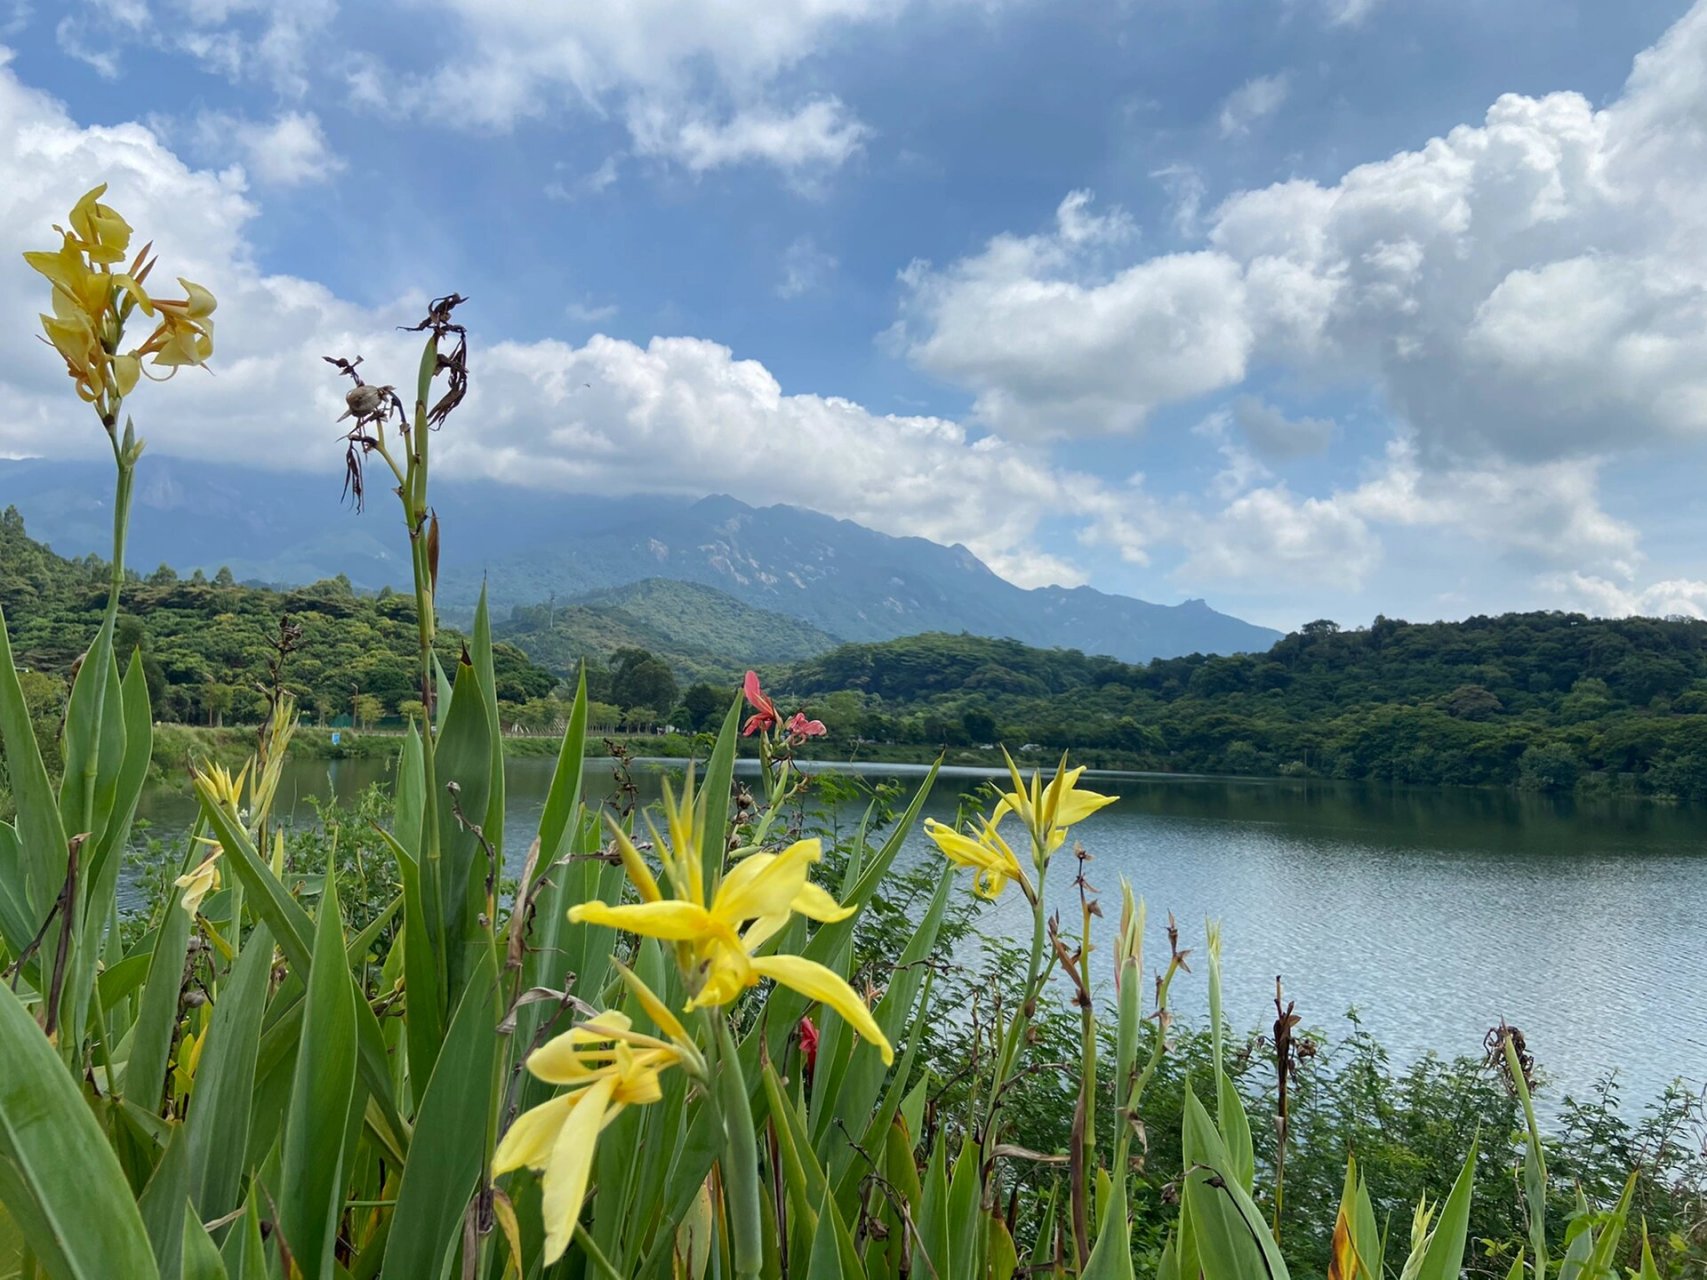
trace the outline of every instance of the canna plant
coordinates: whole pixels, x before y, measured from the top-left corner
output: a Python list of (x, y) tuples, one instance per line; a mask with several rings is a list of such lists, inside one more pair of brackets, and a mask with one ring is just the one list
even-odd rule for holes
[[(1101, 1073), (1091, 961), (1097, 907), (1079, 861), (1079, 932), (1070, 938), (1044, 906), (1050, 868), (1078, 825), (1106, 804), (1064, 760), (1048, 779), (1009, 768), (1010, 787), (970, 829), (924, 824), (945, 859), (898, 955), (865, 958), (859, 929), (902, 851), (936, 771), (881, 839), (874, 805), (829, 872), (821, 841), (795, 831), (787, 807), (806, 785), (792, 750), (824, 729), (801, 711), (785, 718), (751, 673), (704, 762), (653, 814), (600, 816), (582, 800), (587, 694), (583, 679), (536, 829), (509, 832), (488, 610), (481, 600), (467, 648), (447, 672), (433, 641), (441, 531), (428, 488), (432, 441), (468, 392), (470, 356), (454, 293), (430, 304), (412, 399), (363, 377), (360, 358), (328, 358), (348, 381), (346, 483), (360, 507), (375, 464), (393, 481), (413, 568), (421, 715), (399, 752), (391, 825), (379, 832), (394, 860), (395, 894), (360, 930), (345, 922), (334, 852), (321, 875), (287, 875), (283, 833), (269, 815), (297, 718), (290, 698), (277, 696), (247, 768), (194, 770), (200, 813), (172, 891), (128, 950), (115, 923), (118, 867), (150, 752), (147, 692), (134, 659), (122, 674), (112, 648), (129, 488), (140, 442), (115, 424), (144, 361), (168, 370), (210, 357), (212, 296), (186, 281), (183, 301), (148, 296), (149, 250), (118, 272), (131, 233), (96, 190), (79, 202), (59, 253), (30, 257), (55, 288), (47, 333), (112, 440), (118, 471), (112, 597), (67, 706), (64, 781), (54, 790), (34, 741), (0, 619), (0, 737), (19, 807), (0, 832), (0, 1277), (267, 1280), (577, 1280), (1135, 1277), (1130, 1200), (1145, 1090), (1169, 1046), (1169, 989), (1188, 964), (1176, 930), (1144, 1015), (1144, 904), (1121, 884), (1112, 1073)], [(1207, 973), (1215, 1040), (1207, 1103), (1187, 1098), (1174, 1233), (1143, 1269), (1161, 1280), (1274, 1280), (1289, 1273), (1261, 1210), (1249, 1116), (1222, 1062), (1220, 941), (1211, 931)], [(1018, 889), (1033, 924), (1025, 972), (974, 1016), (972, 1082), (949, 1106), (921, 1052), (938, 939), (961, 868), (984, 900)], [(1078, 1098), (1070, 1151), (1033, 1153), (1011, 1141), (1017, 1083), (1063, 1068)], [(1438, 1211), (1419, 1205), (1403, 1280), (1455, 1278), (1465, 1255), (1471, 1161)], [(1334, 1245), (1336, 1280), (1390, 1275), (1368, 1192), (1350, 1167)], [(1078, 1064), (1034, 1062), (1038, 1011), (1053, 983), (1074, 991), (1084, 1041)], [(1575, 1235), (1557, 1274), (1538, 1256), (1535, 1279), (1601, 1280), (1617, 1238), (1611, 1220)], [(757, 739), (761, 800), (734, 785), (742, 737)], [(159, 324), (128, 352), (123, 331), (138, 309)], [(1113, 1114), (1112, 1144), (1099, 1145), (1097, 1113)]]

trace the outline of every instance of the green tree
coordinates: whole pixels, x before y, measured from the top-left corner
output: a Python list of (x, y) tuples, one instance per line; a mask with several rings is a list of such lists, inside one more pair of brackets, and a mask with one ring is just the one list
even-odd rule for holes
[(727, 706), (727, 696), (708, 684), (700, 681), (690, 686), (682, 696), (682, 706), (687, 714), (687, 727), (697, 732), (714, 728)]
[(613, 656), (611, 690), (612, 700), (626, 707), (644, 706), (659, 715), (667, 714), (677, 704), (679, 693), (674, 675), (664, 662), (645, 650), (623, 649)]

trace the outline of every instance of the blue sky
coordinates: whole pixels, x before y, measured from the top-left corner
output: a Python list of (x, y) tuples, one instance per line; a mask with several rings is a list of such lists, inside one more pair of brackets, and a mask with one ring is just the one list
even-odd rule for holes
[[(1108, 0), (767, 0), (538, 5), (494, 1), (104, 0), (0, 6), (0, 239), (17, 250), (46, 244), (47, 227), (95, 180), (179, 270), (220, 295), (217, 371), (138, 398), (138, 425), (158, 452), (335, 470), (338, 393), (317, 356), (355, 350), (402, 378), (411, 358), (391, 327), (452, 288), (472, 297), (476, 391), (442, 454), (455, 469), (563, 491), (731, 492), (751, 502), (793, 501), (893, 532), (964, 542), (1017, 582), (1082, 582), (1166, 602), (1192, 596), (1274, 626), (1562, 606), (1602, 613), (1707, 611), (1698, 483), (1707, 408), (1707, 3)], [(33, 349), (1, 370), (0, 455), (94, 452), (50, 352)], [(0, 321), (23, 335), (44, 303), (38, 283), (10, 250), (0, 265)]]

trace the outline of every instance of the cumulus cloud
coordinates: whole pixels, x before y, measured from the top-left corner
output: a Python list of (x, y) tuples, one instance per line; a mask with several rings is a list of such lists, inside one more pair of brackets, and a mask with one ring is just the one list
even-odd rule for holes
[(1495, 456), (1540, 462), (1707, 434), (1707, 132), (1699, 124), (1707, 113), (1707, 4), (1699, 4), (1636, 63), (1622, 94), (1599, 111), (1578, 93), (1500, 97), (1480, 124), (1461, 126), (1415, 150), (1352, 169), (1332, 185), (1298, 179), (1232, 195), (1210, 215), (1207, 251), (1143, 256), (1069, 238), (1060, 213), (1053, 233), (996, 237), (979, 253), (947, 267), (916, 272), (904, 313), (907, 352), (920, 367), (969, 388), (986, 420), (1033, 434), (1091, 434), (1138, 429), (1157, 406), (1238, 385), (1255, 365), (1280, 366), (1319, 381), (1373, 388), (1416, 437), (1424, 458)]
[(1227, 386), (1243, 378), (1252, 341), (1240, 270), (1226, 255), (1209, 252), (1158, 256), (1108, 274), (1101, 269), (1112, 252), (1136, 237), (1131, 221), (1121, 211), (1095, 212), (1090, 192), (1077, 191), (1062, 200), (1052, 232), (1031, 236), (997, 235), (981, 253), (940, 270), (916, 262), (902, 277), (908, 296), (895, 340), (910, 359), (927, 372), (975, 391), (974, 416), (1004, 434), (1031, 439), (1136, 429), (1156, 406)]
[(1639, 588), (1578, 571), (1552, 576), (1546, 584), (1572, 606), (1592, 615), (1608, 617), (1647, 616), (1707, 618), (1707, 582), (1685, 579), (1670, 579)]
[(195, 138), (203, 152), (234, 154), (251, 176), (266, 186), (291, 187), (323, 182), (343, 171), (347, 163), (331, 149), (317, 115), (290, 110), (264, 122), (217, 112), (205, 113), (196, 119)]
[(843, 104), (835, 98), (821, 98), (789, 111), (766, 107), (744, 109), (723, 122), (680, 113), (656, 104), (637, 105), (629, 115), (629, 126), (637, 154), (673, 159), (695, 173), (741, 164), (764, 163), (792, 173), (809, 174), (839, 167), (862, 148), (871, 130), (851, 116)]
[(371, 59), (351, 77), (357, 98), (391, 110), (428, 111), (455, 125), (501, 130), (572, 104), (625, 120), (636, 151), (703, 171), (733, 164), (763, 163), (791, 173), (833, 170), (860, 150), (870, 131), (843, 102), (824, 95), (786, 102), (777, 91), (778, 80), (841, 31), (893, 19), (917, 0), (755, 0), (737, 5), (711, 5), (670, 0), (640, 0), (636, 3), (523, 6), (504, 0), (422, 0), (454, 35), (455, 57), (427, 70), (410, 72)]
[[(1114, 536), (1126, 506), (1095, 477), (1059, 468), (1030, 450), (935, 417), (880, 414), (840, 397), (787, 393), (764, 366), (702, 337), (660, 337), (642, 345), (596, 335), (581, 345), (552, 340), (480, 342), (470, 398), (434, 446), (441, 471), (560, 490), (727, 492), (757, 502), (792, 501), (894, 533), (962, 543), (1020, 582), (1078, 584), (1084, 574), (1036, 545), (1042, 521), (1075, 511), (1088, 539)], [(408, 296), (376, 308), (357, 305), (316, 282), (262, 271), (249, 251), (244, 232), (257, 212), (239, 173), (194, 170), (144, 126), (81, 127), (56, 103), (0, 65), (0, 242), (46, 245), (69, 200), (85, 186), (109, 179), (112, 200), (143, 233), (155, 237), (163, 270), (205, 282), (219, 297), (216, 370), (185, 370), (167, 386), (143, 385), (133, 400), (138, 429), (154, 450), (277, 468), (323, 467), (331, 484), (342, 456), (334, 423), (342, 409), (342, 388), (320, 359), (324, 354), (362, 354), (368, 371), (410, 370), (418, 358), (418, 339), (395, 329), (422, 314), (427, 299)], [(99, 453), (106, 444), (50, 348), (30, 342), (1, 371), (0, 455)], [(0, 258), (0, 322), (12, 333), (28, 333), (47, 296), (44, 283), (15, 254)]]
[(1252, 78), (1229, 94), (1223, 102), (1218, 114), (1218, 126), (1221, 137), (1225, 139), (1249, 133), (1253, 127), (1277, 112), (1286, 101), (1290, 87), (1287, 73), (1276, 73)]

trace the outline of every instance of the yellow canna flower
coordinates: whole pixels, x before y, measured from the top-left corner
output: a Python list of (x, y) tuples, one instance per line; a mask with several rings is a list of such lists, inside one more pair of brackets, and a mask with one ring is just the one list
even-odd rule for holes
[(84, 194), (70, 212), (70, 219), (79, 249), (93, 262), (107, 264), (122, 261), (127, 251), (132, 229), (111, 207), (98, 202), (98, 198), (106, 192), (107, 184), (103, 183)]
[(1015, 813), (1031, 832), (1035, 851), (1045, 857), (1064, 844), (1068, 829), (1103, 807), (1114, 802), (1116, 797), (1077, 789), (1077, 780), (1086, 771), (1084, 766), (1067, 770), (1065, 754), (1047, 788), (1042, 784), (1040, 772), (1034, 771), (1028, 786), (1004, 748), (1004, 755), (1014, 787), (1013, 791), (1001, 795), (992, 819), (997, 824), (1007, 811)]
[(240, 817), (244, 786), (252, 759), (234, 777), (225, 767), (209, 762), (194, 771), (194, 780), (206, 792), (211, 802), (226, 810), (234, 817)]
[(209, 893), (218, 890), (221, 882), (218, 861), (224, 850), (217, 842), (204, 841), (212, 845), (212, 850), (205, 859), (189, 872), (174, 880), (175, 887), (185, 890), (179, 904), (194, 919), (202, 902)]
[(703, 1076), (704, 1061), (676, 1018), (639, 978), (618, 962), (625, 983), (668, 1038), (662, 1039), (634, 1031), (628, 1016), (608, 1010), (552, 1040), (527, 1057), (528, 1072), (545, 1082), (570, 1086), (568, 1091), (522, 1114), (504, 1135), (494, 1155), (493, 1172), (498, 1175), (525, 1166), (543, 1174), (543, 1217), (546, 1230), (546, 1264), (561, 1258), (573, 1234), (584, 1201), (598, 1136), (626, 1107), (657, 1102), (662, 1096), (660, 1073), (675, 1065)]
[[(152, 299), (142, 286), (152, 269), (151, 244), (138, 252), (127, 270), (113, 271), (114, 264), (123, 264), (131, 237), (131, 227), (111, 207), (99, 202), (106, 189), (104, 184), (84, 194), (70, 213), (71, 230), (55, 226), (63, 239), (59, 250), (25, 253), (26, 261), (53, 284), (53, 313), (41, 317), (45, 337), (63, 357), (81, 399), (98, 405), (110, 429), (117, 412), (117, 401), (132, 392), (140, 378), (144, 358), (172, 373), (180, 366), (205, 364), (213, 350), (211, 314), (217, 305), (209, 290), (180, 277), (186, 296), (177, 300)], [(120, 351), (124, 327), (134, 305), (157, 320), (157, 327), (143, 345), (128, 352)]]
[[(798, 956), (753, 954), (796, 914), (825, 923), (845, 919), (853, 913), (808, 878), (810, 867), (822, 858), (819, 839), (797, 841), (780, 853), (751, 853), (726, 873), (708, 904), (705, 899), (696, 842), (659, 844), (660, 857), (676, 895), (665, 898), (631, 845), (619, 836), (618, 845), (643, 902), (614, 907), (602, 902), (579, 903), (568, 912), (571, 921), (612, 927), (681, 944), (678, 954), (700, 986), (687, 1007), (721, 1006), (767, 977), (835, 1010), (863, 1037), (878, 1047), (886, 1064), (893, 1061), (893, 1051), (863, 1001), (841, 977), (822, 965)], [(666, 812), (675, 835), (682, 810), (667, 801)], [(691, 834), (691, 824), (681, 824), (681, 834)]]
[(159, 316), (159, 326), (133, 355), (152, 356), (154, 366), (173, 368), (186, 365), (203, 365), (213, 354), (213, 323), (210, 317), (218, 304), (208, 289), (183, 278), (178, 281), (187, 293), (183, 300), (152, 298), (152, 305)]
[(998, 898), (1009, 880), (1017, 880), (1027, 900), (1036, 903), (1035, 891), (1012, 849), (998, 832), (996, 824), (980, 816), (981, 827), (975, 837), (964, 834), (947, 825), (930, 818), (925, 823), (926, 833), (950, 860), (958, 865), (976, 869), (973, 888), (977, 896), (992, 901)]

